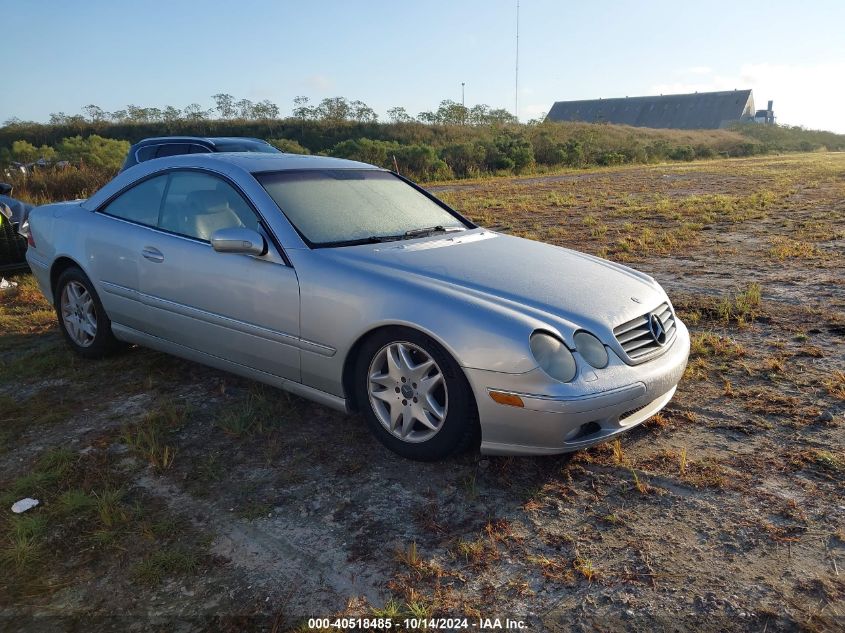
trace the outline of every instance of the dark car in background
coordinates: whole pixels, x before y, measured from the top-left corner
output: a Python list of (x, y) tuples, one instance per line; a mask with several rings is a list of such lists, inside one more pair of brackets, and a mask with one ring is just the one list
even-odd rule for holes
[[(143, 139), (131, 147), (120, 171), (155, 158), (178, 155), (223, 152), (252, 152), (272, 154), (283, 153), (262, 139), (246, 137), (210, 137), (170, 136)], [(0, 182), (0, 271), (14, 270), (27, 267), (25, 256), (27, 248), (26, 222), (29, 211), (33, 206), (11, 197), (12, 185)], [(13, 167), (25, 176), (37, 168), (44, 169), (52, 164), (42, 160), (27, 164), (14, 163)], [(60, 161), (51, 165), (57, 167), (67, 167), (67, 161)]]
[(14, 270), (27, 267), (25, 256), (27, 245), (27, 238), (18, 232), (21, 223), (25, 221), (26, 217), (32, 206), (12, 197), (12, 185), (5, 183), (0, 183), (0, 271)]
[(156, 158), (187, 154), (223, 152), (241, 152), (282, 153), (277, 149), (262, 139), (246, 137), (209, 137), (172, 136), (168, 137), (157, 137), (144, 139), (131, 147), (121, 170), (121, 172), (137, 164)]

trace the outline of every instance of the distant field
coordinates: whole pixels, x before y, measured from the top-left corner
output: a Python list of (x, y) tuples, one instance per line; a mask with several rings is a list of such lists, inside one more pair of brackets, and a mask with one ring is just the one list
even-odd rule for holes
[[(841, 630), (845, 617), (845, 214), (845, 153), (819, 153), (568, 171), (547, 175), (438, 183), (430, 189), (481, 225), (623, 261), (652, 275), (665, 287), (692, 334), (692, 355), (687, 373), (670, 407), (620, 440), (563, 458), (483, 458), (476, 451), (436, 465), (403, 461), (372, 439), (361, 420), (217, 371), (138, 348), (106, 361), (82, 361), (64, 347), (52, 313), (27, 273), (16, 276), (21, 292), (0, 300), (0, 620), (13, 624), (29, 613), (51, 613), (104, 627), (153, 614), (178, 631), (219, 630), (247, 622), (280, 631), (300, 626), (308, 616), (456, 615), (523, 618), (533, 630), (614, 629), (649, 631), (667, 628), (733, 631)], [(22, 496), (36, 496), (43, 505), (15, 518), (7, 507)]]

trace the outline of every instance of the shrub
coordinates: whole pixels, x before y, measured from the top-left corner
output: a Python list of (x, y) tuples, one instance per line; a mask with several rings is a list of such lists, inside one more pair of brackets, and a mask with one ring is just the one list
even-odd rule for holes
[(670, 151), (670, 146), (668, 141), (664, 139), (658, 139), (647, 145), (645, 149), (649, 162), (658, 162), (666, 160), (668, 158)]
[(340, 142), (329, 152), (333, 156), (369, 163), (393, 170), (397, 170), (402, 174), (413, 179), (430, 180), (450, 177), (452, 173), (445, 161), (438, 157), (436, 150), (430, 146), (422, 144), (409, 144), (405, 145), (392, 141), (383, 141), (364, 138)]
[(535, 163), (533, 148), (530, 141), (521, 135), (508, 130), (505, 130), (494, 139), (494, 145), (497, 152), (494, 156), (494, 160), (501, 165), (505, 165), (510, 164), (505, 169), (513, 169), (518, 173), (524, 171), (533, 167)]
[(598, 165), (606, 166), (619, 165), (625, 163), (625, 156), (620, 153), (612, 151), (601, 152), (597, 159)]
[(697, 145), (695, 148), (695, 157), (705, 159), (713, 158), (717, 156), (716, 151), (712, 147), (703, 145)]
[(676, 160), (691, 161), (695, 159), (696, 153), (693, 147), (689, 145), (675, 146), (669, 153), (669, 159)]
[(448, 145), (440, 151), (440, 157), (451, 170), (456, 177), (468, 177), (476, 175), (481, 171), (487, 154), (485, 147), (477, 143), (468, 142)]
[(547, 132), (544, 132), (533, 139), (532, 143), (535, 159), (538, 164), (549, 165), (554, 165), (565, 164), (567, 161), (567, 153), (565, 144), (558, 142)]
[(83, 198), (87, 198), (113, 178), (116, 170), (100, 168), (87, 165), (80, 165), (60, 169), (51, 167), (35, 170), (27, 175), (12, 173), (11, 183), (14, 187), (14, 193), (15, 197), (34, 204), (45, 204), (50, 202)]
[(574, 167), (581, 167), (586, 165), (587, 161), (585, 154), (584, 147), (580, 140), (572, 139), (567, 141), (564, 147), (566, 155), (565, 164)]
[(418, 179), (427, 180), (445, 179), (451, 177), (451, 171), (444, 160), (439, 158), (434, 148), (427, 145), (414, 144), (410, 145), (401, 145), (394, 149), (391, 156), (396, 158), (396, 166), (401, 174)]
[(85, 138), (78, 136), (63, 139), (56, 148), (59, 158), (78, 164), (83, 164), (107, 170), (118, 170), (123, 163), (130, 147), (130, 143), (126, 141), (104, 138), (97, 135), (92, 135)]
[(645, 163), (649, 162), (649, 155), (644, 145), (632, 140), (623, 148), (621, 152), (624, 157), (624, 162), (629, 163)]
[(295, 140), (284, 138), (268, 139), (268, 142), (282, 152), (294, 154), (310, 154), (310, 151)]
[(400, 146), (394, 141), (382, 141), (365, 138), (343, 141), (334, 146), (330, 152), (331, 156), (364, 162), (387, 168), (393, 168), (392, 156)]
[(39, 148), (24, 140), (19, 140), (12, 143), (10, 159), (23, 163), (30, 163), (42, 159), (49, 161), (56, 159), (56, 151), (51, 147), (47, 145), (43, 145)]

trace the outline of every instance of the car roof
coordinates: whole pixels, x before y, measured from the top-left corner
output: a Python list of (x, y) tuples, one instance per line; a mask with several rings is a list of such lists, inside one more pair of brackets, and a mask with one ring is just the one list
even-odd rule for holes
[(202, 159), (209, 159), (213, 162), (223, 161), (253, 173), (294, 170), (313, 169), (381, 169), (366, 163), (344, 159), (325, 156), (280, 153), (276, 154), (233, 152), (220, 152), (222, 153), (189, 155)]
[(264, 140), (252, 137), (214, 137), (192, 136), (167, 136), (163, 137), (153, 137), (145, 138), (133, 145), (140, 146), (150, 144), (161, 144), (171, 142), (179, 143), (180, 142), (203, 142), (211, 145), (215, 145), (220, 142), (240, 142), (245, 141), (269, 144)]
[(240, 172), (248, 172), (254, 174), (270, 172), (327, 169), (360, 169), (386, 171), (379, 167), (365, 163), (326, 156), (273, 153), (220, 152), (216, 153), (186, 154), (160, 158), (140, 163), (121, 172), (111, 181), (82, 203), (83, 207), (92, 210), (126, 187), (149, 176), (176, 168), (191, 168), (206, 169), (233, 176)]

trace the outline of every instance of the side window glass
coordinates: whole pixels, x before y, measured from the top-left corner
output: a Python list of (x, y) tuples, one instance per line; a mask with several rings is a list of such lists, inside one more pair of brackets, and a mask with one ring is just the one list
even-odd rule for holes
[(157, 146), (146, 146), (141, 148), (136, 151), (136, 158), (139, 163), (147, 161), (154, 158), (157, 150)]
[(191, 145), (184, 143), (170, 143), (159, 146), (156, 157), (163, 157), (187, 154), (191, 152)]
[(211, 150), (204, 146), (200, 145), (193, 144), (190, 146), (192, 150), (190, 150), (192, 154), (201, 153), (211, 153)]
[(146, 180), (126, 191), (108, 204), (103, 210), (107, 214), (131, 221), (150, 226), (155, 227), (157, 223), (163, 195), (168, 176), (163, 175)]
[(200, 172), (183, 171), (171, 173), (171, 180), (163, 206), (159, 228), (188, 237), (209, 241), (212, 234), (219, 229), (243, 227), (258, 230), (258, 222), (256, 216), (242, 197), (226, 182), (217, 177)]

